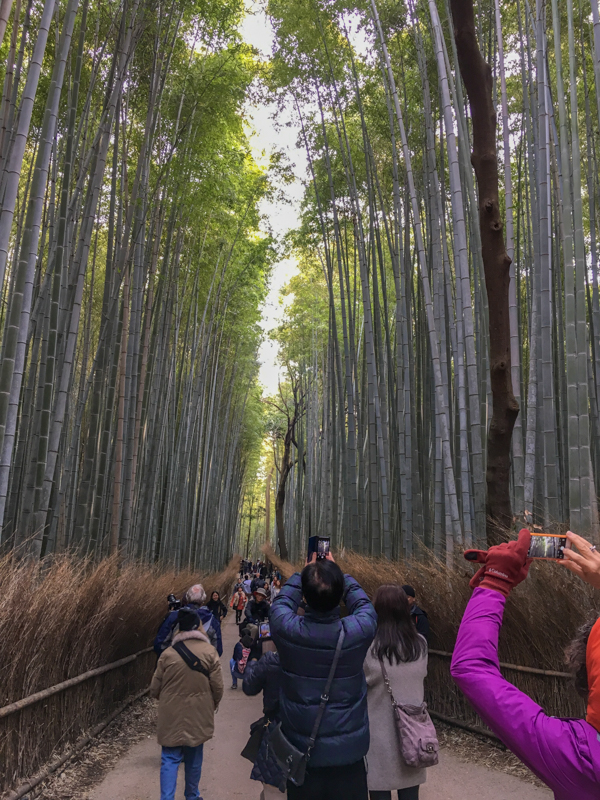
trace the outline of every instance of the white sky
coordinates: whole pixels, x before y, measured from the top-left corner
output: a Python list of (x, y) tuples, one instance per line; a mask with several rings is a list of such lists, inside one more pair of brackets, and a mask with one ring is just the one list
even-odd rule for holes
[[(263, 164), (274, 150), (284, 151), (296, 177), (295, 182), (285, 187), (285, 193), (291, 203), (283, 204), (264, 200), (260, 210), (266, 215), (275, 234), (282, 235), (299, 225), (299, 207), (303, 192), (302, 180), (307, 174), (307, 163), (304, 151), (296, 147), (298, 128), (293, 122), (290, 128), (284, 125), (292, 119), (286, 112), (277, 114), (277, 127), (273, 118), (276, 111), (274, 104), (248, 107), (247, 114), (253, 120), (250, 141), (255, 158)], [(294, 259), (285, 259), (274, 266), (269, 292), (262, 313), (262, 328), (267, 333), (278, 325), (283, 317), (284, 307), (280, 302), (279, 294), (282, 288), (298, 270)], [(271, 55), (273, 40), (273, 32), (269, 21), (257, 0), (246, 0), (247, 14), (241, 28), (245, 40), (257, 48), (265, 58)], [(266, 338), (260, 348), (259, 355), (261, 366), (259, 378), (267, 395), (275, 393), (278, 385), (279, 365), (277, 361), (278, 347), (276, 343)]]

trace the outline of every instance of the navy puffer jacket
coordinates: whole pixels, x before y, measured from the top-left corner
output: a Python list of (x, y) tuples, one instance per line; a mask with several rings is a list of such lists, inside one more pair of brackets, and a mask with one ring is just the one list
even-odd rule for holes
[(325, 614), (307, 608), (304, 616), (297, 616), (297, 609), (302, 601), (301, 576), (297, 573), (291, 577), (273, 603), (270, 616), (271, 632), (277, 647), (283, 672), (280, 711), (283, 731), (295, 746), (305, 752), (335, 652), (341, 626), (345, 631), (345, 640), (327, 705), (310, 762), (313, 767), (349, 765), (366, 756), (369, 748), (369, 726), (367, 704), (367, 687), (362, 665), (376, 632), (377, 615), (366, 594), (352, 577), (345, 575), (344, 600), (349, 614), (341, 620), (339, 608)]

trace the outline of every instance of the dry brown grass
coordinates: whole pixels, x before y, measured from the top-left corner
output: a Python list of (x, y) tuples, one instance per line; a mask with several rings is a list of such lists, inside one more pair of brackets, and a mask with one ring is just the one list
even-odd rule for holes
[[(555, 671), (565, 672), (564, 650), (582, 623), (590, 616), (600, 614), (600, 595), (559, 565), (551, 562), (533, 562), (528, 580), (514, 590), (508, 601), (500, 641), (500, 660), (507, 663)], [(344, 551), (335, 557), (342, 569), (356, 578), (371, 598), (379, 585), (387, 583), (410, 584), (415, 588), (420, 606), (427, 612), (431, 626), (430, 649), (449, 652), (453, 650), (461, 618), (471, 593), (468, 583), (474, 569), (457, 554), (455, 570), (450, 570), (430, 552), (421, 560), (387, 561)], [(505, 670), (506, 677), (539, 703), (548, 713), (558, 716), (583, 716), (583, 704), (568, 680)], [(430, 706), (439, 713), (478, 725), (482, 724), (452, 682), (449, 673), (449, 659), (431, 655), (429, 664), (428, 693)], [(282, 561), (270, 551), (269, 557), (286, 579), (300, 567)]]
[[(226, 597), (236, 574), (239, 561), (237, 555), (221, 573), (209, 575), (160, 569), (136, 564), (120, 567), (114, 559), (99, 564), (63, 557), (46, 564), (16, 563), (7, 558), (0, 560), (0, 637), (2, 657), (0, 667), (0, 707), (89, 670), (137, 652), (151, 645), (159, 625), (167, 611), (166, 596), (172, 592), (179, 596), (192, 584), (201, 581), (208, 592), (216, 590)], [(0, 721), (0, 791), (14, 785), (23, 778), (32, 774), (55, 753), (105, 717), (125, 699), (147, 687), (157, 658), (151, 653), (122, 668), (90, 680)]]

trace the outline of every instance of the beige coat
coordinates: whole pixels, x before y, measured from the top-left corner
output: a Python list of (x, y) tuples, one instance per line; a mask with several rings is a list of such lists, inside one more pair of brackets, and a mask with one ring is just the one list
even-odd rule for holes
[(199, 631), (179, 632), (173, 639), (173, 644), (183, 640), (192, 653), (198, 657), (209, 672), (209, 678), (199, 672), (192, 670), (172, 647), (168, 647), (160, 656), (150, 689), (151, 696), (159, 699), (157, 737), (160, 745), (168, 747), (186, 746), (195, 747), (212, 738), (214, 731), (214, 715), (223, 694), (224, 687), (221, 666), (217, 653), (205, 634)]
[[(422, 784), (426, 779), (426, 770), (407, 766), (402, 758), (389, 694), (385, 686), (379, 662), (369, 650), (364, 666), (368, 689), (368, 705), (370, 736), (370, 746), (367, 758), (369, 791), (392, 791)], [(386, 659), (385, 666), (396, 702), (401, 705), (422, 704), (424, 697), (424, 688), (423, 683), (427, 673), (427, 654), (417, 661), (390, 665)]]

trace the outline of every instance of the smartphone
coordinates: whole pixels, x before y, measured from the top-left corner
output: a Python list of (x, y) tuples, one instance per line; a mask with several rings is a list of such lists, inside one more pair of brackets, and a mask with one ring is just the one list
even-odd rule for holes
[(318, 561), (326, 558), (330, 551), (330, 537), (311, 536), (308, 541), (308, 560), (310, 561), (314, 552), (316, 552)]
[(530, 547), (528, 553), (528, 557), (537, 559), (564, 560), (564, 550), (570, 548), (570, 543), (565, 535), (539, 534), (532, 533)]
[(259, 638), (270, 637), (270, 622), (261, 622), (259, 629)]

